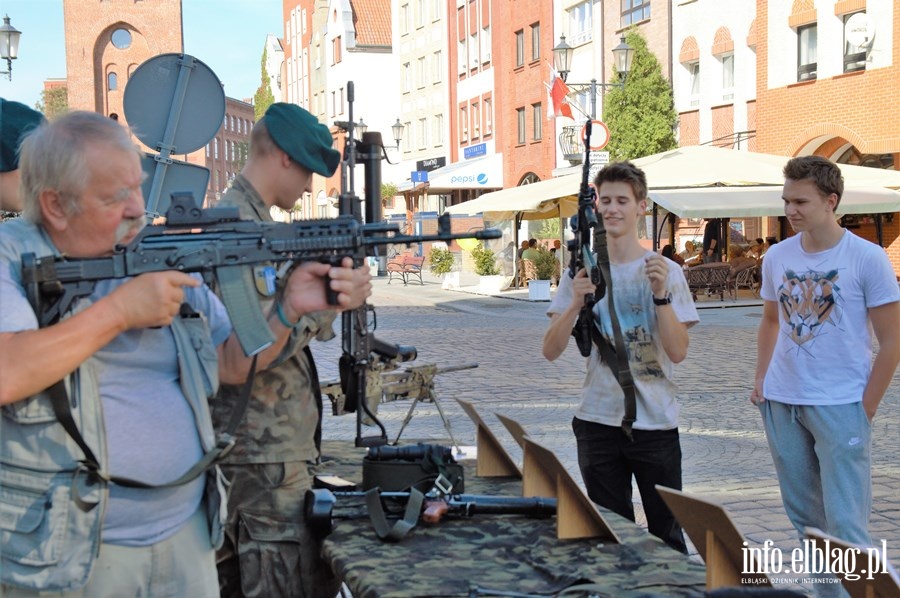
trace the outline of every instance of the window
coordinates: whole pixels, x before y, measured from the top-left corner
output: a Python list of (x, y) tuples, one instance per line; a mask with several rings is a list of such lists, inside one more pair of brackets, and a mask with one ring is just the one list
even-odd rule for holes
[(575, 6), (568, 10), (569, 30), (569, 43), (574, 46), (588, 42), (592, 40), (592, 12), (593, 0), (588, 0)]
[(475, 139), (480, 136), (480, 105), (477, 103), (473, 103), (471, 108), (472, 112), (472, 138)]
[(531, 61), (536, 61), (540, 59), (540, 23), (536, 23), (531, 26), (531, 42), (532, 48), (531, 57)]
[(690, 74), (690, 95), (691, 99), (690, 104), (692, 106), (699, 106), (700, 84), (700, 66), (699, 61), (687, 64), (686, 66)]
[(132, 42), (132, 35), (127, 29), (119, 28), (112, 32), (111, 37), (111, 43), (118, 49), (123, 50), (130, 47)]
[(113, 91), (117, 90), (117, 74), (114, 72), (109, 72), (107, 78), (107, 87), (108, 91)]
[(468, 115), (467, 110), (464, 106), (460, 110), (460, 140), (464, 142), (468, 141)]
[(469, 67), (473, 69), (477, 68), (479, 63), (479, 49), (477, 37), (477, 34), (473, 34), (470, 36), (469, 47)]
[(723, 100), (729, 100), (734, 98), (734, 54), (728, 54), (721, 57), (722, 63), (722, 78)]
[(339, 90), (338, 101), (338, 114), (344, 114), (344, 100), (345, 102), (344, 93), (344, 89), (342, 86)]
[(577, 91), (574, 95), (573, 100), (576, 105), (581, 109), (575, 111), (585, 115), (591, 114), (591, 99), (590, 88)]
[(797, 34), (798, 40), (798, 63), (797, 80), (800, 81), (812, 80), (817, 78), (817, 26), (813, 24), (798, 28)]
[[(844, 54), (843, 58), (844, 66), (843, 72), (852, 72), (866, 69), (866, 62), (867, 46), (871, 41), (868, 36), (868, 32), (863, 33), (866, 28), (867, 21), (865, 15), (867, 14), (863, 11), (844, 16)], [(852, 34), (849, 40), (847, 35), (848, 28)]]
[(409, 12), (409, 4), (403, 4), (400, 9), (400, 29), (401, 35), (408, 34), (410, 29)]
[(402, 73), (402, 86), (401, 88), (403, 93), (411, 92), (411, 63), (408, 62), (403, 64)]
[(443, 143), (443, 114), (436, 114), (433, 121), (434, 125), (434, 132), (433, 137), (435, 146), (441, 146)]
[(433, 53), (432, 81), (432, 83), (436, 84), (441, 82), (442, 78), (442, 51), (438, 50)]
[(634, 23), (649, 19), (651, 15), (650, 0), (621, 0), (621, 27), (625, 27)]
[(341, 62), (341, 36), (336, 36), (333, 40), (333, 60), (332, 64), (337, 64)]
[(419, 118), (418, 121), (418, 128), (417, 132), (418, 136), (418, 144), (420, 149), (425, 149), (427, 142), (427, 118)]
[(410, 151), (412, 144), (411, 140), (413, 135), (412, 122), (408, 121), (404, 123), (404, 130), (406, 133), (403, 139), (404, 149), (406, 151)]
[(307, 31), (307, 12), (306, 8), (303, 8), (301, 14), (301, 33), (305, 35)]
[(532, 139), (539, 142), (542, 138), (542, 124), (543, 120), (542, 107), (542, 103), (532, 104), (533, 124), (533, 135)]
[(331, 94), (331, 117), (335, 117), (337, 113), (336, 106), (336, 92), (332, 91)]
[(524, 30), (520, 30), (515, 32), (516, 58), (515, 67), (524, 66)]
[(462, 74), (467, 72), (467, 65), (466, 44), (465, 39), (460, 39), (458, 42), (457, 59), (458, 57), (458, 72)]
[(218, 160), (219, 156), (219, 139), (215, 137), (214, 142), (214, 159)]
[(491, 36), (490, 27), (487, 26), (482, 29), (480, 41), (481, 41), (481, 60), (483, 64), (491, 62)]
[(415, 17), (416, 21), (416, 27), (420, 28), (424, 26), (425, 16), (425, 0), (416, 0), (416, 13)]
[(484, 112), (484, 134), (489, 136), (492, 132), (492, 99), (488, 98), (483, 100)]
[(210, 146), (209, 142), (206, 146), (206, 157), (209, 158), (210, 156)]
[(516, 109), (517, 117), (517, 126), (518, 130), (517, 143), (520, 144), (524, 144), (526, 140), (526, 122), (525, 107)]
[(443, 4), (443, 0), (433, 0), (433, 14), (432, 16), (434, 21), (439, 21), (442, 16)]
[(425, 85), (426, 76), (425, 75), (425, 58), (426, 57), (422, 56), (417, 59), (417, 71), (416, 75), (417, 83), (417, 88), (423, 88)]

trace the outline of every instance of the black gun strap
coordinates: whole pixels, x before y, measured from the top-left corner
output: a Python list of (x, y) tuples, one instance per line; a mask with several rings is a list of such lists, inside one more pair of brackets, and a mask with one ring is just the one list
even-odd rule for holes
[(323, 418), (323, 401), (316, 364), (310, 347), (307, 344), (302, 350), (308, 361), (311, 389), (313, 393), (317, 408), (317, 423), (314, 435), (314, 441), (317, 452), (317, 463), (321, 458), (321, 446)]
[[(139, 488), (170, 488), (180, 486), (195, 479), (222, 460), (233, 449), (235, 442), (234, 434), (243, 417), (250, 398), (256, 367), (257, 359), (254, 355), (248, 376), (241, 393), (240, 398), (233, 411), (225, 432), (219, 436), (214, 447), (208, 451), (187, 471), (175, 480), (160, 484), (154, 484), (119, 476), (113, 476), (103, 473), (101, 465), (92, 450), (82, 436), (72, 415), (67, 391), (62, 379), (47, 389), (54, 413), (58, 421), (82, 451), (84, 456), (80, 461), (90, 474), (98, 478), (124, 487)], [(79, 507), (86, 511), (94, 507), (76, 500)]]
[(408, 500), (403, 517), (397, 521), (391, 526), (388, 522), (381, 503), (380, 489), (376, 487), (369, 490), (365, 493), (365, 498), (368, 514), (378, 537), (383, 541), (390, 542), (397, 542), (409, 533), (417, 523), (424, 499), (424, 494), (415, 488), (410, 488)]
[(622, 422), (622, 429), (629, 440), (633, 440), (632, 428), (636, 418), (636, 397), (633, 378), (629, 364), (627, 350), (615, 306), (613, 286), (608, 264), (599, 263), (598, 266), (606, 283), (606, 293), (615, 346), (614, 348), (600, 333), (595, 321), (592, 327), (592, 337), (600, 352), (603, 359), (613, 373), (623, 391), (624, 397), (624, 414)]

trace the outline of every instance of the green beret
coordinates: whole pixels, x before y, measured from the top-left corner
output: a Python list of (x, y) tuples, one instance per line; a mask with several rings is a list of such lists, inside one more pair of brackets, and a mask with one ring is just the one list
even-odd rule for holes
[(18, 170), (18, 152), (21, 141), (27, 133), (44, 122), (44, 115), (18, 102), (10, 101), (0, 98), (0, 172), (6, 172)]
[(307, 169), (323, 176), (331, 176), (337, 168), (341, 159), (340, 153), (332, 148), (333, 140), (329, 128), (322, 124), (309, 112), (297, 105), (286, 103), (274, 103), (268, 109), (263, 118), (269, 134), (277, 146), (295, 161)]

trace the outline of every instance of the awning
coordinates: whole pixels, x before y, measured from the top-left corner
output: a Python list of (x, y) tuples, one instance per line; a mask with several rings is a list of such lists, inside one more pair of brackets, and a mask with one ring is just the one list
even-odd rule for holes
[[(689, 146), (645, 157), (634, 161), (647, 175), (651, 198), (663, 207), (680, 217), (746, 217), (783, 215), (782, 189), (784, 180), (782, 170), (789, 157), (704, 146)], [(575, 173), (529, 185), (496, 191), (448, 209), (456, 214), (491, 213), (491, 219), (502, 219), (502, 215), (521, 212), (526, 219), (541, 219), (561, 215), (566, 216), (575, 213), (582, 174)], [(838, 210), (839, 214), (900, 212), (900, 172), (840, 164), (845, 183), (845, 193)]]
[[(784, 216), (784, 207), (782, 196), (782, 186), (758, 187), (710, 187), (691, 189), (663, 190), (651, 190), (649, 195), (656, 204), (682, 218), (737, 218), (775, 216)], [(883, 188), (850, 187), (845, 189), (836, 214), (867, 214), (900, 212), (900, 192)]]
[(581, 180), (580, 175), (569, 175), (484, 194), (476, 199), (449, 207), (446, 211), (452, 214), (468, 214), (489, 213), (492, 220), (512, 219), (517, 212), (522, 212), (525, 219), (538, 220), (559, 216), (562, 207), (562, 216), (567, 217), (575, 214), (577, 210), (577, 198)]
[(502, 153), (496, 153), (480, 158), (457, 162), (435, 170), (428, 172), (429, 194), (436, 194), (465, 189), (499, 189), (503, 187), (503, 162)]

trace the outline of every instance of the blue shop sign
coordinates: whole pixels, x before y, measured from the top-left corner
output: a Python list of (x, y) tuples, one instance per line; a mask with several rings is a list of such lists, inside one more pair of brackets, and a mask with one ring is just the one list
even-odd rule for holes
[(469, 159), (480, 156), (486, 155), (486, 143), (482, 143), (471, 146), (464, 147), (464, 159)]
[(422, 171), (411, 171), (411, 181), (414, 183), (421, 183), (428, 182), (428, 171), (420, 170)]

